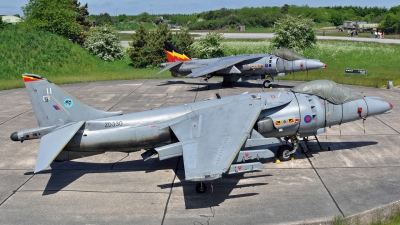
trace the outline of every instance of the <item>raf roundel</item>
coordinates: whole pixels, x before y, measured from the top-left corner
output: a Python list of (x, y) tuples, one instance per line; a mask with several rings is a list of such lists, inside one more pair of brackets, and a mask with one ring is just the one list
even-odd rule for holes
[(69, 98), (68, 98), (64, 100), (64, 106), (67, 108), (71, 108), (73, 105), (73, 100)]
[(306, 123), (310, 123), (312, 121), (312, 117), (310, 115), (306, 115), (304, 118), (304, 122)]

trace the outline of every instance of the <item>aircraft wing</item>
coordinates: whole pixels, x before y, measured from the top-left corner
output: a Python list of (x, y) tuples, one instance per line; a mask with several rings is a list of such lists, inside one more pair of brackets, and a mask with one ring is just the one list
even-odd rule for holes
[(86, 121), (79, 121), (81, 122), (67, 124), (42, 137), (40, 143), (39, 150), (36, 162), (34, 173), (39, 172), (49, 166), (65, 146), (82, 126)]
[(193, 78), (206, 75), (215, 72), (219, 70), (225, 69), (238, 63), (248, 60), (255, 59), (259, 59), (263, 57), (264, 56), (256, 55), (242, 55), (244, 56), (240, 56), (223, 58), (220, 60), (205, 67), (204, 67), (197, 69), (190, 74), (189, 74), (185, 77), (188, 77)]
[(171, 63), (163, 69), (156, 74), (156, 75), (160, 74), (165, 71), (170, 69), (184, 62), (182, 61), (177, 61), (172, 63)]
[(227, 102), (226, 104), (215, 106), (212, 111), (208, 108), (204, 110), (196, 111), (196, 115), (192, 115), (189, 119), (170, 126), (180, 142), (182, 143), (182, 150), (186, 180), (195, 181), (213, 180), (218, 178), (229, 170), (232, 163), (243, 145), (248, 138), (254, 124), (258, 117), (262, 107), (260, 101), (254, 100), (250, 97), (233, 102)]

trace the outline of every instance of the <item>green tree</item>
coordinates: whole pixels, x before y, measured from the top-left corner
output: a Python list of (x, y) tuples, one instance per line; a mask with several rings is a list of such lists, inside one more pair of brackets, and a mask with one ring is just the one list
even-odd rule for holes
[(150, 64), (146, 57), (149, 53), (150, 54), (151, 50), (148, 44), (150, 36), (149, 32), (141, 22), (140, 26), (132, 36), (132, 42), (130, 43), (130, 47), (131, 47), (128, 51), (128, 53), (132, 62), (132, 65), (137, 68), (141, 68), (145, 67)]
[(330, 17), (330, 21), (334, 26), (338, 26), (343, 24), (344, 23), (344, 19), (342, 14), (338, 12), (333, 12), (335, 13), (332, 13)]
[(385, 28), (385, 32), (388, 33), (398, 33), (400, 29), (400, 5), (398, 6), (397, 6), (390, 8), (389, 12), (386, 14), (383, 20), (380, 24), (380, 28), (381, 27)]
[(151, 36), (150, 41), (148, 44), (151, 50), (150, 54), (147, 55), (148, 62), (150, 66), (155, 66), (159, 65), (159, 64), (167, 61), (165, 50), (165, 46), (164, 42), (167, 41), (171, 41), (172, 39), (172, 34), (167, 24), (159, 24), (154, 32), (152, 32), (150, 36)]
[(86, 37), (89, 30), (92, 25), (92, 23), (88, 18), (89, 14), (88, 10), (88, 6), (87, 2), (86, 4), (82, 6), (79, 4), (81, 3), (76, 0), (71, 0), (72, 2), (75, 6), (75, 10), (77, 14), (76, 21), (80, 26), (82, 30), (82, 32), (79, 36), (75, 37), (73, 37), (75, 41), (81, 45), (83, 45), (84, 42)]
[(3, 29), (7, 27), (9, 25), (4, 21), (2, 19), (2, 17), (0, 17), (0, 29)]
[(120, 22), (127, 22), (128, 20), (128, 18), (126, 14), (121, 14), (117, 16), (117, 21)]
[(96, 23), (95, 21), (96, 26), (110, 25), (112, 23), (111, 16), (107, 13), (102, 13), (95, 17), (95, 19)]
[(83, 47), (93, 54), (102, 59), (106, 61), (113, 61), (119, 59), (124, 59), (124, 51), (122, 46), (118, 37), (118, 33), (115, 28), (109, 25), (105, 25), (103, 26), (96, 27), (91, 30), (87, 36), (86, 40), (84, 43)]
[(224, 56), (224, 54), (220, 41), (224, 39), (224, 38), (221, 33), (209, 32), (205, 37), (200, 39), (194, 46), (194, 48), (198, 57), (198, 58), (202, 59), (220, 57)]
[(75, 3), (78, 1), (68, 0), (60, 0), (56, 1), (48, 0), (29, 0), (28, 2), (22, 9), (26, 18), (25, 20), (25, 24), (34, 29), (38, 29), (52, 32), (68, 38), (74, 38), (80, 35), (83, 31), (83, 29), (77, 21), (78, 16), (77, 11), (77, 6)]
[(289, 15), (281, 19), (276, 22), (277, 28), (275, 34), (275, 38), (272, 39), (272, 43), (275, 48), (287, 48), (295, 50), (300, 50), (304, 49), (308, 47), (312, 47), (316, 42), (316, 37), (313, 30), (312, 31), (312, 26), (313, 22), (309, 19), (303, 19), (299, 17), (293, 17)]
[(192, 45), (194, 42), (194, 38), (190, 35), (188, 30), (184, 30), (180, 32), (176, 32), (175, 36), (173, 38), (172, 43), (186, 55), (190, 58), (194, 57), (194, 50)]
[(137, 22), (152, 22), (152, 18), (150, 14), (146, 12), (144, 12), (140, 14), (137, 17)]

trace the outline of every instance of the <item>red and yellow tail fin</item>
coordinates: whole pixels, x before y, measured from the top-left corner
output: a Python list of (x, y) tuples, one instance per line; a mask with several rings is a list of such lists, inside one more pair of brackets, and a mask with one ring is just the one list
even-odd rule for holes
[(167, 58), (168, 58), (168, 62), (185, 61), (190, 61), (190, 58), (188, 57), (177, 48), (171, 43), (169, 42), (165, 42), (165, 46)]

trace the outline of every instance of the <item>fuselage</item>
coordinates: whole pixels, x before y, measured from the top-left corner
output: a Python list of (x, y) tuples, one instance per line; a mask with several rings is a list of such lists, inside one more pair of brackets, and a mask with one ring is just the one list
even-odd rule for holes
[[(268, 54), (255, 54), (252, 56), (259, 57), (259, 58), (243, 61), (234, 65), (240, 72), (232, 74), (232, 71), (230, 67), (226, 69), (218, 70), (211, 75), (220, 75), (222, 76), (227, 75), (246, 76), (263, 75), (267, 75), (271, 77), (276, 76), (282, 76), (288, 73), (295, 72), (324, 68), (327, 66), (323, 63), (317, 60), (309, 59), (305, 59), (290, 61), (274, 55)], [(218, 61), (229, 58), (235, 58), (239, 59), (250, 55), (237, 55), (227, 57), (207, 59), (193, 59), (189, 61), (185, 61), (178, 66), (174, 67), (170, 69), (173, 76), (185, 76), (191, 73), (195, 70), (199, 68), (205, 67), (218, 62)]]
[[(144, 149), (149, 149), (179, 141), (169, 127), (184, 120), (198, 116), (201, 110), (212, 110), (218, 113), (217, 109), (219, 105), (230, 104), (244, 98), (251, 98), (255, 101), (262, 101), (261, 111), (253, 128), (265, 137), (282, 137), (296, 135), (307, 136), (323, 132), (325, 127), (352, 121), (374, 115), (380, 114), (390, 110), (392, 106), (378, 98), (364, 98), (342, 104), (333, 104), (314, 95), (302, 94), (286, 91), (284, 92), (273, 92), (239, 95), (186, 104), (179, 106), (157, 109), (101, 119), (86, 121), (85, 125), (74, 136), (64, 149), (64, 151), (120, 151), (129, 152)], [(277, 107), (266, 107), (270, 104), (277, 104)], [(226, 121), (232, 123), (236, 121)]]

